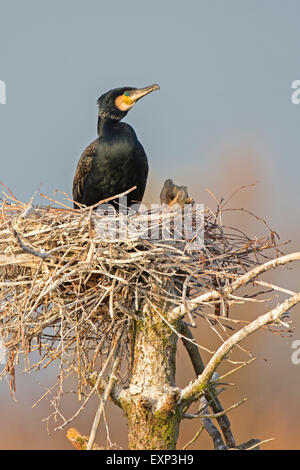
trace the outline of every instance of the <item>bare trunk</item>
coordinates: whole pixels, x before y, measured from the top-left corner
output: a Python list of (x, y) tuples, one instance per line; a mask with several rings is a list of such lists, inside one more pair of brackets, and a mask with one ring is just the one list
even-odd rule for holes
[(129, 400), (123, 405), (128, 421), (128, 429), (129, 449), (175, 449), (178, 437), (180, 421), (180, 412), (174, 408), (179, 396), (178, 390), (175, 386), (176, 354), (177, 336), (161, 318), (152, 312), (142, 322), (136, 322), (132, 335), (132, 372), (129, 390)]

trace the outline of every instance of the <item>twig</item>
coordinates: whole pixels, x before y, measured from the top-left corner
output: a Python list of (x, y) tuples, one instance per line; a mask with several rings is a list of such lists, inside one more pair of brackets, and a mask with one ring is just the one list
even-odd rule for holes
[(52, 258), (52, 255), (44, 251), (42, 252), (38, 252), (29, 247), (23, 243), (18, 233), (14, 227), (12, 227), (13, 233), (22, 250), (32, 255), (40, 258), (44, 260), (50, 258)]
[(181, 399), (184, 401), (190, 400), (195, 394), (198, 394), (206, 387), (214, 372), (222, 360), (231, 349), (251, 334), (267, 324), (273, 323), (300, 301), (300, 292), (290, 298), (285, 300), (282, 304), (265, 314), (258, 317), (258, 318), (235, 333), (222, 344), (210, 360), (201, 375), (193, 382), (182, 390)]
[(214, 418), (216, 419), (224, 416), (225, 414), (241, 405), (242, 404), (247, 401), (247, 398), (245, 398), (232, 405), (225, 410), (221, 411), (217, 413), (203, 414), (205, 413), (200, 412), (196, 414), (185, 414), (184, 417), (186, 419), (205, 418)]
[(201, 425), (201, 426), (192, 439), (187, 443), (183, 446), (182, 450), (188, 449), (186, 448), (188, 447), (195, 442), (205, 428), (204, 429), (204, 425)]
[[(201, 421), (206, 431), (207, 431), (211, 438), (212, 438), (215, 450), (226, 450), (227, 448), (223, 441), (223, 440), (220, 433), (216, 427), (209, 418), (203, 418)], [(206, 399), (204, 397), (200, 400), (202, 405), (206, 403)]]
[[(259, 275), (268, 270), (275, 268), (280, 265), (284, 265), (288, 263), (293, 261), (300, 260), (300, 252), (296, 252), (272, 260), (255, 268), (250, 271), (239, 277), (230, 285), (224, 289), (224, 292), (227, 296), (240, 287), (243, 286), (255, 278)], [(196, 308), (199, 304), (204, 303), (211, 301), (216, 300), (222, 296), (222, 294), (216, 290), (212, 290), (195, 298), (186, 302), (186, 303), (190, 309)], [(172, 314), (182, 316), (185, 312), (186, 306), (182, 304), (173, 309)]]
[(89, 440), (87, 446), (87, 450), (92, 450), (96, 435), (99, 426), (101, 417), (106, 403), (109, 397), (114, 384), (117, 379), (117, 371), (120, 364), (122, 351), (121, 350), (122, 338), (123, 328), (118, 339), (116, 349), (114, 356), (114, 360), (109, 380), (107, 386), (105, 390), (99, 406), (96, 413), (90, 435)]
[[(83, 436), (76, 428), (70, 428), (67, 433), (66, 436), (76, 450), (86, 450), (87, 448), (88, 439), (87, 436)], [(93, 450), (106, 450), (102, 447), (101, 447), (94, 443), (93, 446)]]
[[(205, 392), (205, 397), (210, 406), (215, 414), (220, 415), (216, 418), (221, 429), (227, 445), (229, 447), (235, 447), (235, 440), (231, 430), (230, 420), (226, 415), (220, 401), (217, 396), (213, 383), (210, 383)], [(205, 367), (198, 349), (192, 342), (186, 341), (185, 336), (193, 340), (193, 335), (187, 326), (182, 321), (182, 331), (185, 337), (183, 337), (182, 340), (185, 347), (188, 353), (197, 377), (204, 371)]]

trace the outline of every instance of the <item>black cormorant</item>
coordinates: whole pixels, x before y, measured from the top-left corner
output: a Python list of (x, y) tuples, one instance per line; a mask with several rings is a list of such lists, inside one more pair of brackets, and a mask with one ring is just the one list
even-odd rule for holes
[[(98, 118), (98, 138), (91, 143), (82, 154), (78, 163), (73, 182), (73, 198), (76, 202), (89, 206), (93, 205), (104, 199), (117, 195), (135, 186), (135, 190), (128, 194), (127, 199), (128, 207), (136, 202), (141, 202), (144, 194), (148, 173), (148, 162), (146, 154), (133, 129), (130, 125), (120, 122), (138, 100), (152, 91), (159, 89), (158, 85), (154, 84), (145, 88), (126, 87), (114, 89), (102, 95), (97, 102), (99, 107)], [(75, 202), (73, 207), (78, 208)]]

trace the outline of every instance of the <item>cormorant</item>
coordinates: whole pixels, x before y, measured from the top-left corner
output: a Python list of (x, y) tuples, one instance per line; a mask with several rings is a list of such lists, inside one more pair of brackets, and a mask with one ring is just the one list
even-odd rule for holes
[(182, 206), (185, 204), (191, 204), (195, 201), (189, 196), (188, 191), (186, 186), (179, 186), (173, 183), (172, 179), (167, 179), (164, 183), (163, 187), (160, 194), (160, 200), (161, 204), (168, 204), (171, 208), (174, 204), (178, 204)]
[[(73, 198), (76, 202), (89, 206), (93, 205), (104, 199), (117, 195), (135, 186), (137, 188), (126, 196), (128, 207), (136, 202), (141, 202), (144, 194), (148, 173), (148, 162), (146, 154), (133, 129), (130, 125), (120, 122), (139, 99), (153, 91), (159, 89), (158, 85), (154, 84), (144, 88), (123, 87), (111, 90), (100, 97), (97, 102), (99, 108), (98, 115), (98, 138), (91, 143), (84, 151), (79, 160), (73, 182)], [(73, 207), (78, 208), (75, 202)]]

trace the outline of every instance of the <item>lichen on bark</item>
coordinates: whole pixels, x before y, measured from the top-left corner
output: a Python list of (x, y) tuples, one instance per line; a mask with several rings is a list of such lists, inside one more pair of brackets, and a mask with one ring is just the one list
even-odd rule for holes
[(128, 421), (128, 440), (130, 449), (139, 449), (164, 450), (176, 448), (181, 418), (179, 409), (175, 408), (179, 395), (179, 391), (175, 385), (176, 361), (176, 351), (178, 336), (158, 314), (152, 311), (145, 314), (143, 320), (135, 322), (135, 326), (132, 330), (132, 368), (129, 387), (126, 395), (127, 399), (122, 402), (122, 406)]

